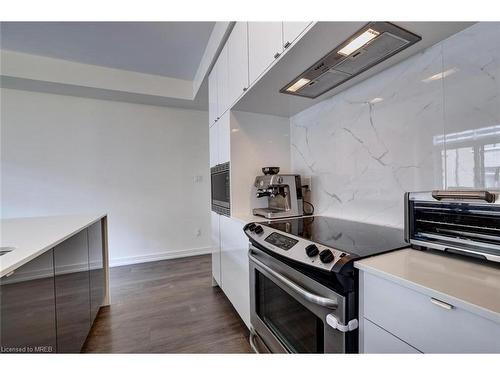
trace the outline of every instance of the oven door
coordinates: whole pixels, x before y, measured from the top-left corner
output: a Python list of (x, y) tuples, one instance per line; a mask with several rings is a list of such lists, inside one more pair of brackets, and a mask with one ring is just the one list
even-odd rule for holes
[(250, 265), (251, 331), (250, 342), (255, 351), (259, 352), (286, 353), (344, 353), (349, 351), (346, 347), (346, 334), (354, 334), (355, 332), (347, 333), (335, 328), (331, 325), (332, 321), (345, 326), (345, 297), (322, 285), (251, 245), (249, 255)]
[(230, 209), (230, 174), (229, 161), (228, 163), (222, 164), (216, 166), (211, 168), (211, 190), (212, 210), (220, 214), (229, 215)]

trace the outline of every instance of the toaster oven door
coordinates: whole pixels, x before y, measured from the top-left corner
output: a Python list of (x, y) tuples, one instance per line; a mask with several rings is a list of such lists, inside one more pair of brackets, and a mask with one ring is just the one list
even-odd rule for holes
[(431, 197), (427, 200), (413, 199), (409, 197), (407, 210), (408, 236), (411, 244), (419, 246), (479, 257), (493, 261), (500, 261), (500, 204), (458, 199), (436, 200)]

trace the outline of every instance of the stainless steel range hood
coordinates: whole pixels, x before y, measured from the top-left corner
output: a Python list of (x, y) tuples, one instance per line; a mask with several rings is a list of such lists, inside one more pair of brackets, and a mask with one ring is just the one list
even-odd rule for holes
[(366, 25), (347, 40), (342, 43), (281, 89), (281, 93), (310, 98), (315, 98), (349, 80), (421, 40), (421, 37), (388, 22), (371, 22)]

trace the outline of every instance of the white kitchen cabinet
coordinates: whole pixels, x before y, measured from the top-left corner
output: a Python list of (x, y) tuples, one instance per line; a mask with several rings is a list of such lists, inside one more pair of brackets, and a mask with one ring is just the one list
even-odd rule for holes
[(215, 281), (221, 287), (221, 258), (220, 235), (220, 215), (212, 211), (211, 212), (211, 233), (212, 255), (212, 274)]
[(218, 108), (217, 107), (217, 95), (218, 97), (217, 88), (217, 72), (214, 66), (209, 75), (208, 80), (208, 99), (209, 121), (209, 125), (211, 126), (215, 123), (217, 115)]
[(228, 49), (227, 54), (228, 52), (228, 102), (229, 106), (233, 105), (249, 86), (248, 75), (248, 22), (236, 22), (236, 23), (227, 41)]
[(219, 128), (217, 123), (215, 123), (210, 127), (209, 132), (209, 149), (210, 167), (212, 167), (218, 164), (219, 162), (219, 137), (218, 130)]
[(230, 111), (226, 111), (218, 121), (216, 125), (218, 128), (218, 164), (226, 163), (230, 161)]
[(361, 353), (384, 354), (416, 354), (420, 352), (398, 338), (366, 319), (363, 319), (363, 324), (364, 334), (363, 347), (359, 349)]
[[(500, 324), (477, 314), (467, 307), (459, 305), (453, 300), (431, 290), (425, 293), (420, 292), (386, 279), (380, 276), (360, 271), (360, 319), (368, 320), (384, 330), (396, 338), (423, 353), (500, 353)], [(372, 335), (381, 336), (370, 327), (362, 330), (360, 341), (365, 343), (364, 348), (366, 353), (382, 351), (386, 341)], [(383, 345), (374, 345), (373, 343), (383, 341)]]
[(262, 74), (283, 51), (282, 32), (282, 22), (248, 22), (249, 79), (250, 84), (256, 81), (258, 77)]
[(283, 47), (287, 49), (292, 42), (302, 33), (311, 22), (283, 22)]
[(229, 108), (228, 97), (228, 86), (229, 82), (228, 73), (228, 47), (227, 42), (221, 52), (218, 58), (215, 66), (217, 79), (217, 120), (221, 117), (224, 112)]
[(248, 240), (243, 231), (244, 224), (237, 220), (220, 215), (220, 222), (221, 246), (221, 263), (222, 289), (246, 325), (250, 328), (250, 297), (248, 247)]

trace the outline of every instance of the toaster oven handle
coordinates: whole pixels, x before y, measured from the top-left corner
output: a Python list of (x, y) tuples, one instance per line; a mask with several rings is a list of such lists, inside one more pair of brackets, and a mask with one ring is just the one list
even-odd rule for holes
[(252, 250), (249, 250), (248, 256), (250, 260), (274, 277), (301, 296), (301, 297), (310, 302), (330, 309), (335, 310), (338, 308), (338, 304), (336, 300), (324, 297), (310, 292), (271, 268), (258, 259), (252, 254)]
[(433, 190), (432, 193), (432, 197), (437, 200), (448, 199), (458, 199), (479, 200), (483, 200), (489, 203), (495, 202), (495, 196), (493, 193), (486, 191), (453, 191)]

